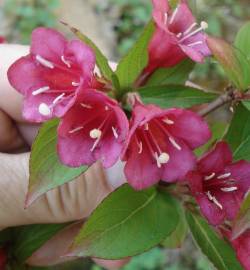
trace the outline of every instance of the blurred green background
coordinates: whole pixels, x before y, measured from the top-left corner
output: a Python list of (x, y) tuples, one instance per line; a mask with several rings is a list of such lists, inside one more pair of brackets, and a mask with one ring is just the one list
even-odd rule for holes
[[(14, 43), (29, 44), (31, 31), (36, 27), (41, 26), (53, 27), (65, 32), (66, 36), (71, 36), (68, 30), (60, 24), (60, 20), (65, 21), (81, 30), (92, 38), (111, 60), (116, 61), (129, 50), (149, 19), (151, 12), (151, 0), (4, 0), (0, 2), (0, 35), (4, 36), (9, 43)], [(196, 0), (198, 1), (190, 0), (194, 12), (197, 16), (199, 20), (206, 20), (209, 24), (208, 33), (224, 37), (228, 42), (233, 40), (237, 31), (244, 22), (250, 18), (249, 0)], [(212, 270), (212, 268), (205, 258), (194, 248), (191, 239), (187, 239), (185, 245), (179, 250), (164, 250), (160, 248), (156, 248), (132, 259), (130, 263), (122, 269), (125, 270)], [(208, 60), (205, 65), (197, 65), (191, 76), (192, 80), (203, 85), (215, 88), (222, 88), (225, 83), (224, 75), (215, 62)], [(50, 268), (57, 270), (100, 270), (101, 268), (94, 264), (89, 260), (79, 261), (61, 266)]]

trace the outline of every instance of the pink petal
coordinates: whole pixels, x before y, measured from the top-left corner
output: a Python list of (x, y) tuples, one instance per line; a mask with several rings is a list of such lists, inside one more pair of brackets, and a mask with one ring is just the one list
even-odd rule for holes
[(152, 15), (155, 21), (158, 26), (159, 27), (164, 30), (166, 29), (166, 26), (164, 22), (165, 20), (165, 14), (167, 14), (169, 10), (169, 6), (168, 1), (162, 0), (152, 0), (153, 6), (153, 13)]
[(202, 63), (204, 59), (204, 56), (197, 50), (191, 47), (186, 46), (184, 45), (180, 45), (181, 48), (186, 55), (195, 62)]
[(157, 166), (156, 162), (153, 160), (151, 155), (147, 150), (147, 148), (144, 148), (141, 154), (138, 153), (138, 145), (137, 145), (135, 140), (134, 139), (131, 143), (129, 150), (129, 154), (128, 159), (126, 163), (124, 171), (128, 182), (134, 189), (139, 190), (150, 187), (151, 186), (155, 184), (160, 180), (161, 172)]
[(172, 109), (165, 115), (175, 122), (174, 123), (173, 125), (169, 125), (169, 130), (174, 136), (184, 140), (192, 149), (196, 148), (204, 144), (210, 139), (211, 135), (211, 133), (207, 124), (202, 118), (195, 113), (188, 110), (178, 109)]
[(175, 140), (181, 148), (181, 150), (176, 149), (173, 145), (168, 142), (167, 141), (168, 146), (167, 147), (169, 156), (170, 156), (169, 162), (165, 165), (162, 167), (164, 167), (163, 171), (162, 180), (166, 182), (173, 182), (179, 180), (184, 180), (185, 177), (188, 172), (194, 169), (196, 159), (194, 155), (190, 149), (183, 143), (181, 141), (177, 141), (177, 139), (175, 139)]
[(47, 86), (47, 83), (41, 78), (40, 74), (41, 68), (38, 67), (34, 62), (30, 56), (26, 56), (21, 58), (11, 65), (11, 66), (8, 71), (8, 78), (11, 85), (18, 91), (24, 95), (32, 94), (31, 93), (31, 92), (42, 87)]
[(221, 171), (224, 170), (225, 166), (231, 164), (232, 162), (232, 154), (230, 149), (226, 142), (220, 142), (216, 144), (215, 148), (206, 154), (201, 159), (198, 164), (199, 168), (200, 171), (204, 174), (211, 174), (209, 173), (214, 172), (216, 173)]
[(60, 63), (61, 65), (61, 56), (63, 55), (64, 49), (67, 43), (67, 41), (62, 34), (55, 30), (48, 28), (40, 27), (35, 29), (32, 33), (31, 48), (31, 53), (34, 55), (39, 55), (46, 59), (46, 60), (50, 61), (54, 63)]
[(196, 199), (201, 209), (202, 214), (204, 215), (211, 225), (216, 226), (221, 224), (224, 220), (225, 216), (225, 212), (220, 209), (217, 205), (209, 200), (206, 195), (199, 195), (201, 196), (197, 196)]

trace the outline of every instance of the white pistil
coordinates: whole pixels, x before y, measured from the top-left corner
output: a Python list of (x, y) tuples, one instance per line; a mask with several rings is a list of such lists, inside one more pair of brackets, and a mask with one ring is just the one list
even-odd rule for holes
[(54, 68), (54, 64), (51, 62), (45, 59), (39, 55), (36, 55), (36, 59), (39, 63), (45, 67), (52, 69)]
[(164, 25), (167, 25), (168, 19), (168, 15), (166, 11), (164, 14)]
[(207, 23), (203, 21), (202, 23), (201, 21), (200, 27), (192, 32), (184, 36), (180, 41), (181, 42), (182, 42), (188, 38), (208, 28), (208, 24)]
[(51, 89), (50, 88), (49, 86), (45, 86), (43, 87), (42, 87), (32, 92), (32, 95), (35, 96), (45, 92)]
[(161, 168), (161, 165), (164, 164), (168, 163), (168, 162), (170, 158), (169, 154), (168, 154), (164, 152), (160, 154), (160, 156), (158, 156), (158, 155), (155, 151), (155, 156), (157, 163), (158, 168)]
[(72, 84), (72, 86), (76, 87), (81, 85), (79, 84), (81, 83), (75, 82), (73, 81)]
[(119, 136), (116, 129), (112, 126), (112, 129), (114, 137), (117, 139)]
[(71, 68), (71, 64), (70, 61), (67, 61), (64, 56), (63, 54), (61, 57), (62, 62), (69, 68)]
[(182, 34), (181, 32), (177, 34), (176, 37), (179, 38), (183, 35)]
[(231, 176), (231, 173), (227, 173), (223, 174), (217, 177), (219, 179), (223, 179), (227, 178)]
[(178, 151), (182, 150), (181, 146), (178, 144), (177, 143), (173, 137), (169, 137), (169, 140), (174, 147), (178, 150), (180, 150)]
[(51, 111), (48, 105), (44, 103), (42, 103), (39, 105), (39, 109), (38, 109), (40, 114), (44, 116), (49, 116), (51, 113)]
[(175, 122), (167, 118), (166, 118), (162, 120), (163, 122), (169, 125), (173, 125), (174, 123)]
[(70, 134), (72, 134), (79, 131), (83, 129), (83, 126), (79, 126), (81, 127), (78, 127), (74, 129), (69, 131)]
[(168, 23), (172, 24), (173, 23), (178, 12), (179, 6), (177, 6), (177, 7), (173, 13), (170, 19), (170, 22)]
[(144, 128), (146, 131), (149, 130), (149, 126), (147, 122), (144, 126)]
[(82, 103), (79, 104), (84, 108), (91, 109), (92, 109), (92, 106), (88, 104)]
[(222, 211), (223, 207), (216, 198), (216, 197), (211, 195), (210, 191), (209, 191), (205, 194), (207, 194), (209, 200), (214, 202)]
[(108, 112), (109, 108), (106, 104), (105, 109), (106, 112), (107, 110)]
[(99, 139), (101, 137), (102, 133), (102, 131), (98, 129), (92, 129), (89, 134), (92, 139)]
[(198, 42), (194, 42), (187, 45), (189, 47), (193, 47), (194, 46), (203, 44), (203, 42), (201, 41), (196, 41)]
[(224, 187), (226, 188), (221, 188), (221, 191), (226, 192), (232, 192), (238, 190), (238, 188), (236, 187)]
[(57, 102), (58, 104), (58, 100), (59, 102), (65, 95), (65, 93), (62, 93), (62, 94), (55, 98), (53, 102), (54, 106)]
[(197, 26), (197, 23), (196, 22), (194, 23), (191, 25), (189, 25), (191, 26), (187, 28), (187, 30), (182, 34), (186, 35), (192, 31), (195, 26)]
[(138, 144), (139, 149), (138, 153), (141, 154), (143, 150), (143, 145), (141, 140)]
[(216, 174), (214, 172), (209, 175), (204, 177), (206, 178), (204, 178), (206, 181), (212, 179)]

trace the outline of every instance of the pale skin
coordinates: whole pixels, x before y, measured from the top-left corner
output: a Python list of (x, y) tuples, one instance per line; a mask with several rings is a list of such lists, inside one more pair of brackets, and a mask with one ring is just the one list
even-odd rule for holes
[[(99, 163), (91, 167), (86, 173), (75, 180), (61, 187), (49, 192), (38, 200), (31, 206), (25, 210), (23, 206), (28, 185), (28, 173), (29, 147), (34, 139), (39, 126), (30, 124), (24, 121), (21, 111), (22, 105), (22, 96), (13, 89), (10, 85), (7, 78), (7, 71), (10, 65), (17, 59), (28, 54), (29, 47), (18, 45), (0, 45), (0, 46), (0, 153), (0, 171), (1, 175), (0, 182), (0, 229), (21, 225), (41, 223), (58, 223), (83, 219), (88, 217), (92, 211), (104, 197), (108, 195), (114, 188), (109, 180), (108, 174), (104, 171)], [(59, 257), (55, 257), (49, 259), (46, 253), (51, 253), (50, 250), (63, 250), (72, 239), (74, 235), (74, 229), (65, 232), (65, 237), (56, 237), (47, 244), (41, 252), (34, 255), (29, 261), (30, 264), (37, 265), (52, 264), (60, 261)], [(124, 261), (97, 261), (108, 269), (117, 269), (126, 262)], [(118, 168), (117, 175), (121, 174)]]

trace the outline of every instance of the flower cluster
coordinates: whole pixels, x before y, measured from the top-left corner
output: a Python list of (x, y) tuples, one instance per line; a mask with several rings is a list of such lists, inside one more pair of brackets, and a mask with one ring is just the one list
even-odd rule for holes
[[(83, 165), (91, 165), (100, 159), (105, 168), (112, 167), (120, 158), (125, 164), (124, 172), (128, 182), (134, 189), (139, 190), (149, 187), (161, 181), (169, 183), (188, 181), (191, 192), (200, 206), (201, 211), (211, 225), (219, 227), (227, 222), (235, 219), (241, 203), (250, 186), (250, 164), (244, 160), (233, 163), (231, 151), (225, 142), (218, 143), (213, 151), (205, 154), (198, 162), (193, 151), (208, 141), (211, 135), (208, 125), (203, 118), (190, 110), (178, 108), (163, 109), (152, 104), (144, 105), (138, 97), (132, 105), (132, 113), (123, 110), (123, 105), (109, 95), (109, 88), (111, 84), (107, 79), (99, 77), (95, 71), (96, 63), (94, 51), (80, 40), (67, 41), (61, 34), (54, 30), (45, 28), (39, 28), (33, 31), (30, 54), (16, 61), (9, 69), (8, 76), (11, 85), (24, 96), (23, 117), (29, 121), (40, 123), (55, 118), (60, 118), (60, 123), (58, 129), (58, 153), (62, 163), (71, 167), (79, 167)], [(147, 66), (141, 74), (142, 78), (149, 77), (157, 68), (174, 66), (184, 59), (189, 58), (196, 62), (202, 62), (210, 53), (206, 43), (206, 35), (203, 30), (207, 28), (207, 23), (197, 24), (185, 0), (181, 0), (175, 9), (171, 8), (166, 0), (153, 0), (153, 17), (156, 27), (148, 48), (149, 61)], [(229, 239), (236, 250), (239, 258), (246, 269), (250, 269), (250, 263), (246, 251), (250, 250), (249, 242), (231, 238), (231, 232), (224, 233)], [(244, 237), (250, 240), (250, 233), (247, 232)]]

